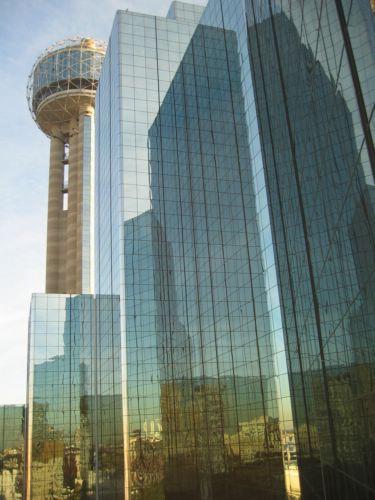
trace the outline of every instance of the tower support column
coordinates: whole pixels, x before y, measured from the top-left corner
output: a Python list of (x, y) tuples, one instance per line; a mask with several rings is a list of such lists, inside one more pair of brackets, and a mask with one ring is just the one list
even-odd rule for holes
[(89, 288), (88, 285), (87, 270), (83, 268), (87, 259), (87, 249), (89, 242), (85, 241), (90, 230), (90, 214), (84, 213), (88, 203), (91, 201), (86, 199), (90, 196), (91, 170), (91, 153), (93, 146), (91, 139), (91, 121), (94, 115), (94, 109), (90, 104), (80, 106), (78, 124), (77, 159), (77, 204), (76, 227), (76, 289), (81, 293), (87, 293)]
[(64, 151), (65, 143), (62, 137), (56, 136), (52, 136), (50, 143), (50, 159), (49, 182), (48, 205), (47, 242), (46, 273), (46, 293), (61, 293), (64, 289), (64, 284), (60, 282), (59, 275), (59, 265), (61, 251), (60, 242), (63, 238), (62, 232), (64, 232), (63, 200), (62, 189), (64, 170), (63, 159), (64, 161)]
[(80, 167), (79, 154), (80, 132), (77, 119), (71, 119), (69, 144), (70, 146), (69, 163), (68, 196), (67, 238), (66, 257), (66, 293), (81, 293), (76, 288), (76, 272), (77, 274), (76, 263), (77, 233), (77, 214), (78, 198), (79, 194), (77, 188), (78, 171)]

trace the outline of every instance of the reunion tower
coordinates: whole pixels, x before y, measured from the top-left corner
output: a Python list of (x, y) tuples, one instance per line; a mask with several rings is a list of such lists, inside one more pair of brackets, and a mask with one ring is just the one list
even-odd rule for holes
[(31, 114), (41, 130), (50, 138), (50, 152), (47, 239), (46, 278), (46, 293), (89, 293), (92, 287), (91, 278), (91, 227), (92, 213), (91, 192), (94, 151), (94, 115), (95, 95), (106, 47), (104, 43), (88, 38), (76, 38), (59, 42), (47, 49), (36, 61), (29, 78), (27, 95)]

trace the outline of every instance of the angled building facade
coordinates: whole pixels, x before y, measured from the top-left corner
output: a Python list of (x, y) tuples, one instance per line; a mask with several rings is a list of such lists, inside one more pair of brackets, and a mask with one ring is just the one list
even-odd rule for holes
[(370, 498), (375, 493), (371, 470), (373, 466), (372, 431), (368, 424), (373, 418), (373, 404), (371, 374), (374, 361), (371, 320), (374, 303), (368, 296), (374, 280), (374, 227), (372, 193), (374, 182), (374, 162), (372, 108), (375, 93), (370, 81), (374, 74), (372, 43), (374, 21), (367, 2), (357, 2), (350, 10), (346, 2), (322, 2), (318, 11), (314, 2), (223, 2), (209, 2), (201, 22), (236, 32), (240, 49), (242, 81), (252, 158), (252, 173), (261, 237), (265, 276), (270, 272), (276, 276), (272, 314), (280, 314), (279, 325), (287, 360), (287, 374), (292, 402), (296, 454), (302, 498)]

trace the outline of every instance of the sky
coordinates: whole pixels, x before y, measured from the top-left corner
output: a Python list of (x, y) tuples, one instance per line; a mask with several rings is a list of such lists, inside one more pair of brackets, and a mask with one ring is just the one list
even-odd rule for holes
[[(0, 404), (19, 404), (25, 402), (26, 393), (27, 340), (29, 305), (32, 292), (44, 292), (47, 210), (48, 166), (49, 160), (49, 142), (33, 121), (28, 108), (26, 97), (26, 88), (28, 76), (36, 59), (41, 52), (56, 41), (78, 35), (108, 40), (116, 10), (121, 9), (165, 16), (172, 0), (0, 0), (1, 9), (0, 26), (0, 239)], [(205, 4), (204, 0), (197, 0), (193, 3)]]

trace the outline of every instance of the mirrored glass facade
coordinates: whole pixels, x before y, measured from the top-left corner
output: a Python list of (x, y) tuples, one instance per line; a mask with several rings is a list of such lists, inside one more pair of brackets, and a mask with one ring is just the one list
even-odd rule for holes
[(119, 374), (119, 314), (118, 299), (114, 297), (95, 297), (88, 295), (75, 296), (51, 294), (35, 294), (32, 299), (30, 316), (28, 402), (27, 439), (27, 498), (40, 500), (50, 498), (123, 498), (123, 482), (122, 407)]
[(374, 406), (372, 376), (374, 365), (374, 251), (374, 153), (372, 140), (374, 91), (373, 19), (368, 1), (241, 2), (221, 0), (209, 2), (201, 22), (236, 31), (241, 61), (241, 75), (252, 161), (252, 181), (255, 191), (265, 274), (276, 273), (273, 313), (278, 310), (287, 365), (293, 412), (295, 452), (299, 471), (302, 498), (372, 498), (375, 493), (372, 473), (374, 465), (373, 430)]
[(23, 498), (23, 481), (24, 459), (24, 429), (25, 405), (4, 405), (0, 407), (0, 498), (4, 500), (14, 500)]
[(372, 121), (374, 67), (371, 11), (368, 2), (262, 1), (210, 0), (196, 29), (189, 23), (178, 1), (170, 10), (170, 20), (121, 12), (117, 14), (97, 96), (97, 260), (98, 292), (120, 294), (125, 448), (126, 492), (135, 498), (195, 499), (266, 498), (371, 498), (375, 491), (372, 476), (374, 461), (373, 431), (374, 233), (374, 202)]
[(196, 26), (193, 22), (178, 19), (176, 13), (168, 19), (119, 11), (116, 16), (101, 76), (96, 102), (97, 117), (96, 132), (96, 156), (97, 160), (96, 179), (96, 292), (102, 294), (120, 294), (123, 371), (125, 465), (126, 493), (132, 498), (164, 498), (164, 472), (165, 462), (160, 405), (161, 384), (159, 379), (156, 334), (161, 322), (155, 317), (157, 304), (154, 295), (154, 219), (151, 206), (149, 176), (149, 129), (156, 117)]
[(185, 493), (190, 498), (275, 498), (284, 488), (283, 469), (273, 350), (265, 286), (262, 276), (259, 232), (255, 218), (255, 200), (249, 170), (250, 159), (235, 33), (200, 25), (196, 30), (149, 133), (150, 143), (150, 182), (153, 214), (157, 227), (154, 237), (157, 276), (158, 332), (160, 383), (163, 392), (161, 413), (166, 460), (166, 491), (171, 490), (176, 497), (182, 493), (183, 478), (188, 478)]

